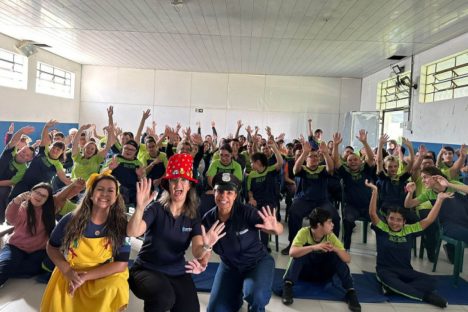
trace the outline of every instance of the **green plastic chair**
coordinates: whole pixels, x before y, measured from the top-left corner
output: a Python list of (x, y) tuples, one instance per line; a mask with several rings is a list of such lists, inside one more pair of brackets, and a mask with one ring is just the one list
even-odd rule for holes
[(433, 266), (433, 272), (437, 271), (436, 270), (440, 249), (443, 240), (449, 244), (454, 245), (455, 249), (454, 260), (453, 277), (455, 286), (458, 286), (459, 276), (462, 271), (463, 267), (464, 249), (468, 247), (466, 243), (460, 240), (457, 240), (448, 236), (444, 235), (442, 228), (441, 230), (438, 242), (436, 246), (435, 256), (435, 260)]

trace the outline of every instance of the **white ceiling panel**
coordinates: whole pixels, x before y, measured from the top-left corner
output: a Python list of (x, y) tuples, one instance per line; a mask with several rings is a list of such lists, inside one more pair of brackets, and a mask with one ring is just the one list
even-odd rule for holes
[(169, 0), (0, 0), (0, 32), (17, 39), (27, 39), (50, 45), (49, 51), (82, 64), (166, 70), (306, 76), (363, 77), (392, 64), (387, 58), (395, 53), (411, 56), (465, 33), (468, 28), (468, 0), (394, 0), (182, 0), (182, 4), (174, 6)]

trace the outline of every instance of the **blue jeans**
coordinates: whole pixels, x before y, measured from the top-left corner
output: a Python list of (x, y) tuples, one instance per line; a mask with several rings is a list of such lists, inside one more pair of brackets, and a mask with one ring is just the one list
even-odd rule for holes
[(272, 285), (274, 274), (274, 270), (275, 264), (273, 258), (269, 255), (265, 255), (257, 264), (254, 268), (247, 271), (242, 272), (234, 268), (232, 268), (221, 262), (216, 273), (207, 309), (207, 312), (234, 312), (239, 310), (243, 303), (243, 299), (248, 302), (248, 311), (252, 312), (256, 311), (260, 312), (265, 311), (265, 307), (269, 302), (272, 292)]
[(45, 250), (40, 250), (32, 253), (28, 253), (10, 244), (6, 244), (0, 252), (0, 285), (3, 285), (9, 278), (18, 277), (28, 277), (39, 274), (42, 272), (41, 266), (42, 262), (47, 255)]

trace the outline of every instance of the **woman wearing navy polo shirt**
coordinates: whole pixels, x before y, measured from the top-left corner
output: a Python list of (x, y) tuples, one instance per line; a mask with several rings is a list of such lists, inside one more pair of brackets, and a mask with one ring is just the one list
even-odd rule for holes
[(224, 224), (216, 224), (205, 234), (198, 215), (198, 200), (194, 183), (198, 181), (193, 178), (193, 159), (191, 155), (183, 153), (174, 155), (169, 159), (165, 175), (161, 183), (165, 191), (157, 202), (150, 203), (154, 197), (155, 193), (151, 194), (151, 180), (143, 179), (137, 185), (137, 205), (134, 214), (128, 223), (127, 235), (137, 237), (145, 234), (143, 245), (130, 272), (129, 284), (131, 289), (136, 296), (144, 301), (144, 311), (198, 312), (200, 308), (197, 293), (190, 274), (186, 274), (184, 253), (192, 242), (192, 255), (197, 259), (207, 256), (212, 247), (222, 235)]
[(216, 206), (205, 214), (202, 222), (205, 227), (210, 227), (222, 222), (225, 226), (225, 237), (221, 238), (217, 244), (211, 245), (221, 259), (214, 281), (207, 309), (208, 312), (225, 312), (237, 311), (241, 308), (244, 298), (248, 303), (248, 311), (264, 311), (271, 297), (271, 289), (275, 264), (273, 259), (268, 253), (265, 246), (260, 242), (258, 230), (277, 235), (282, 234), (283, 226), (276, 221), (275, 210), (271, 211), (268, 207), (263, 207), (262, 211), (247, 205), (241, 204), (237, 199), (241, 182), (231, 173), (218, 173), (213, 180), (215, 201)]

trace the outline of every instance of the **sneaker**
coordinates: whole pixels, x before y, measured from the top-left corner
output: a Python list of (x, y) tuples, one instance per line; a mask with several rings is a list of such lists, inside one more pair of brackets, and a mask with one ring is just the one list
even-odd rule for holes
[(284, 255), (289, 255), (289, 253), (291, 245), (288, 245), (287, 247), (282, 250), (281, 249), (281, 254)]
[(283, 285), (282, 299), (282, 303), (286, 305), (291, 305), (293, 302), (293, 284), (290, 282), (286, 281)]
[(423, 301), (438, 307), (443, 308), (447, 307), (447, 303), (446, 299), (442, 297), (434, 292), (430, 292), (432, 293), (426, 293), (423, 298)]
[(345, 301), (347, 302), (349, 310), (353, 312), (360, 312), (361, 310), (361, 306), (357, 297), (356, 293), (354, 289), (349, 289), (351, 290), (348, 290), (345, 297)]

